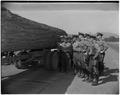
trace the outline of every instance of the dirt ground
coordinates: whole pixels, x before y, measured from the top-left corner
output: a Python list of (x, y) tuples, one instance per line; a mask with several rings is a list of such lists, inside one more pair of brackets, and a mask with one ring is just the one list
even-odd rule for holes
[(106, 54), (105, 61), (104, 59), (105, 65), (106, 67), (104, 76), (101, 76), (100, 78), (99, 85), (97, 86), (91, 86), (91, 84), (81, 81), (83, 80), (81, 79), (76, 76), (75, 76), (74, 80), (73, 80), (71, 85), (69, 87), (66, 92), (68, 94), (78, 94), (76, 93), (85, 94), (118, 94), (119, 92), (119, 53), (115, 50), (113, 48), (109, 48), (109, 49)]
[(71, 71), (67, 73), (61, 73), (57, 71), (48, 71), (42, 68), (35, 68), (28, 70), (23, 70), (17, 69), (13, 66), (15, 65), (3, 65), (1, 69), (2, 71), (2, 79), (1, 83), (2, 93), (5, 94), (118, 94), (119, 90), (119, 76), (118, 78), (119, 72), (119, 56), (118, 47), (116, 50), (117, 44), (116, 46), (111, 44), (110, 46), (111, 46), (106, 53), (106, 56), (104, 61), (106, 67), (104, 76), (101, 76), (100, 78), (99, 85), (97, 86), (91, 86), (91, 83), (83, 82), (82, 79), (77, 76), (74, 76), (72, 71)]

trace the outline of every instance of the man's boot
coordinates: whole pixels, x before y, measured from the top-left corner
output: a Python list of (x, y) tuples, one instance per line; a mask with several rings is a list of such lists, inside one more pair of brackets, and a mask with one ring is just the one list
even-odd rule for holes
[(90, 74), (88, 80), (89, 83), (92, 82), (92, 78)]
[(83, 81), (87, 81), (89, 78), (86, 74), (85, 77)]
[(82, 75), (82, 73), (81, 68), (78, 72), (78, 77), (81, 77)]
[(97, 74), (93, 80), (92, 84), (93, 86), (97, 86), (98, 84), (98, 79)]
[(82, 71), (81, 78), (84, 78), (85, 76), (85, 75)]
[(78, 74), (77, 73), (77, 70), (75, 68), (74, 70), (74, 75)]

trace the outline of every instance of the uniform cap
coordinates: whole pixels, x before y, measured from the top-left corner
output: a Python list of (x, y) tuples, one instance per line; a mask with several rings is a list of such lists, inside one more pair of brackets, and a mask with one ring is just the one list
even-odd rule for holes
[(84, 36), (85, 37), (89, 36), (90, 38), (90, 34), (85, 33)]
[(78, 35), (80, 35), (84, 36), (84, 34), (79, 32), (78, 31)]
[(77, 38), (79, 36), (77, 35), (73, 35), (73, 38)]
[(90, 37), (94, 39), (96, 39), (96, 36), (91, 35)]
[(103, 36), (103, 34), (98, 32), (97, 35), (98, 36)]

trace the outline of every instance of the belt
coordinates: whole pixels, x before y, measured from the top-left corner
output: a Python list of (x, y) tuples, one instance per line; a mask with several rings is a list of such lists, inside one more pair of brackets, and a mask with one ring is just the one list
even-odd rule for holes
[(105, 52), (101, 53), (99, 54), (105, 54)]
[(72, 51), (78, 53), (83, 53), (80, 51)]

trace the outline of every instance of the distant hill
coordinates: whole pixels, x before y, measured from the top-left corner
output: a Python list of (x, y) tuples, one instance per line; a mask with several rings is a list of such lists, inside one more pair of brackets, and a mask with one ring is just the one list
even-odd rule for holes
[(119, 38), (119, 34), (112, 33), (108, 32), (101, 32), (103, 33), (105, 38), (107, 38), (111, 36), (113, 36), (117, 38)]
[[(119, 37), (119, 34), (112, 33), (108, 32), (101, 32), (104, 36), (104, 38), (109, 38), (107, 37), (113, 36), (117, 38)], [(95, 33), (91, 33), (89, 34), (96, 35)]]
[(119, 38), (114, 36), (112, 36), (104, 38), (105, 41), (108, 42), (119, 42)]
[[(113, 36), (117, 38), (119, 38), (119, 34), (112, 33), (108, 32), (101, 32), (104, 36), (104, 38), (109, 38), (107, 37)], [(88, 34), (92, 35), (96, 35), (96, 33), (89, 32), (91, 33)], [(76, 34), (67, 34), (70, 35), (78, 35)]]
[(33, 49), (48, 48), (52, 48), (56, 46), (56, 44), (57, 38), (55, 37), (62, 35), (66, 35), (66, 32), (64, 30), (60, 29), (50, 26), (49, 26), (45, 24), (39, 23), (25, 18), (13, 13), (7, 9), (3, 7), (0, 9), (2, 10), (1, 13), (1, 19), (2, 23), (1, 21), (2, 30), (1, 28), (2, 32), (1, 30), (2, 38), (2, 51), (11, 50), (28, 49)]

